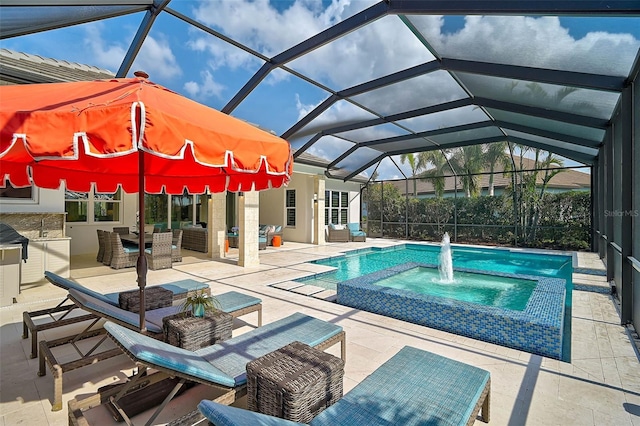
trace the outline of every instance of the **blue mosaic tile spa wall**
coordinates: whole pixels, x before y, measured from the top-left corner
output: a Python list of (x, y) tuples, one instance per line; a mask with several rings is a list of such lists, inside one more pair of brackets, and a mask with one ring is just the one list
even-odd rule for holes
[[(373, 283), (413, 268), (436, 266), (411, 262), (356, 278), (337, 284), (337, 302), (344, 305), (461, 335), (540, 355), (562, 360), (563, 323), (565, 302), (565, 280), (554, 278), (534, 277), (511, 274), (494, 274), (498, 280), (500, 276), (538, 280), (537, 284), (524, 311), (517, 311), (415, 293), (410, 291), (378, 286)], [(466, 269), (455, 269), (467, 272), (488, 274), (486, 272)]]

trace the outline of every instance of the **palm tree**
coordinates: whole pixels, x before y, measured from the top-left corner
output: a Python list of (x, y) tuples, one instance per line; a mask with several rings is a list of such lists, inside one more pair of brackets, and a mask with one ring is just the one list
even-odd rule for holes
[(416, 176), (418, 172), (426, 166), (426, 163), (424, 163), (422, 157), (413, 153), (406, 154), (401, 154), (400, 159), (403, 165), (406, 161), (411, 168), (413, 181), (414, 193), (414, 197), (417, 197), (417, 185)]
[(501, 164), (504, 171), (511, 169), (511, 164), (509, 156), (506, 152), (507, 148), (507, 141), (502, 142), (498, 142), (484, 145), (485, 147), (484, 157), (485, 163), (489, 168), (490, 173), (489, 180), (489, 196), (494, 196), (494, 174), (496, 165)]
[(422, 174), (422, 179), (428, 181), (433, 185), (435, 194), (437, 198), (442, 198), (445, 190), (445, 179), (444, 174), (452, 172), (443, 150), (438, 150), (436, 151), (428, 151), (420, 153), (421, 160), (421, 164), (432, 164), (434, 167)]
[(471, 145), (457, 148), (450, 160), (451, 165), (457, 175), (461, 177), (463, 188), (467, 197), (477, 197), (480, 193), (479, 178), (478, 174), (483, 171), (485, 164), (483, 149), (482, 145)]

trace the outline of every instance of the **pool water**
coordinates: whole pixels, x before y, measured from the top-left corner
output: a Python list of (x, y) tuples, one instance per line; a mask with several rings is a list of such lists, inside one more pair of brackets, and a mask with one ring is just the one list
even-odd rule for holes
[(493, 306), (520, 311), (524, 310), (531, 295), (537, 284), (537, 281), (517, 278), (499, 277), (489, 275), (456, 271), (454, 283), (441, 283), (438, 270), (434, 268), (416, 267), (388, 278), (377, 281), (375, 285), (416, 292), (416, 293), (448, 298), (490, 306)]
[[(395, 266), (411, 262), (427, 264), (438, 264), (438, 256), (440, 252), (440, 247), (435, 245), (404, 244), (395, 247), (382, 249), (374, 248), (355, 251), (337, 257), (315, 261), (313, 263), (336, 267), (334, 271), (296, 280), (307, 284), (335, 290), (337, 282), (341, 282)], [(565, 279), (570, 286), (572, 273), (572, 260), (570, 256), (529, 253), (505, 249), (487, 248), (471, 248), (456, 246), (452, 246), (453, 268), (464, 268), (491, 272), (548, 277)]]

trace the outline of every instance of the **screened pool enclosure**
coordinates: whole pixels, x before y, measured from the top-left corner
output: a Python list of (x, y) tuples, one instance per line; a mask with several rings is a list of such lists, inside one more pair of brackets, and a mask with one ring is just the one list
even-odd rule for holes
[(327, 177), (365, 182), (411, 177), (411, 171), (398, 160), (403, 155), (444, 151), (455, 148), (504, 142), (562, 156), (569, 164), (588, 168), (591, 192), (590, 247), (606, 261), (608, 279), (614, 282), (621, 308), (621, 322), (640, 328), (640, 100), (640, 6), (637, 0), (597, 1), (432, 1), (275, 2), (127, 0), (71, 2), (63, 0), (5, 0), (0, 7), (0, 36), (3, 48), (108, 68), (112, 63), (118, 77), (130, 76), (137, 68), (146, 68), (152, 80), (272, 131), (290, 141), (296, 162), (323, 167)]

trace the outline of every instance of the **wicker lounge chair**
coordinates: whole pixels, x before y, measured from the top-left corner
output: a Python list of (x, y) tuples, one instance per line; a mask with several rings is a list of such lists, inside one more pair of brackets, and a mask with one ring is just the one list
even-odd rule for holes
[[(91, 320), (95, 320), (96, 316), (92, 314), (87, 314), (75, 316), (74, 310), (79, 310), (76, 304), (70, 303), (68, 297), (54, 307), (36, 311), (23, 311), (23, 339), (28, 338), (31, 332), (31, 358), (36, 358), (38, 354), (38, 332)], [(91, 295), (115, 306), (119, 306), (119, 296), (121, 292), (103, 294), (95, 292), (84, 286), (49, 271), (45, 271), (45, 278), (54, 285), (67, 291), (72, 288)], [(208, 284), (189, 279), (158, 285), (172, 292), (174, 303), (197, 291), (205, 291), (210, 293), (210, 288)], [(146, 287), (151, 289), (153, 286)]]
[[(357, 385), (336, 403), (323, 411), (310, 422), (310, 426), (363, 425), (391, 425), (400, 424), (404, 426), (419, 425), (458, 426), (474, 424), (480, 410), (484, 422), (489, 422), (490, 384), (490, 375), (487, 371), (413, 347), (406, 346)], [(302, 425), (277, 418), (205, 400), (199, 404), (198, 409), (213, 426), (268, 425)], [(195, 415), (189, 420), (198, 419)]]
[[(39, 346), (39, 376), (45, 376), (47, 364), (54, 378), (54, 397), (52, 405), (52, 411), (62, 410), (62, 397), (63, 373), (96, 363), (103, 360), (122, 354), (121, 350), (116, 348), (100, 352), (96, 351), (106, 338), (104, 327), (96, 330), (92, 327), (101, 319), (105, 319), (135, 331), (136, 335), (143, 336), (139, 331), (139, 314), (121, 309), (108, 301), (70, 288), (69, 297), (78, 307), (93, 314), (96, 319), (79, 334), (50, 341), (40, 341)], [(216, 296), (220, 309), (234, 317), (240, 316), (252, 312), (258, 312), (258, 323), (260, 328), (262, 304), (260, 299), (237, 292), (229, 292)], [(180, 311), (180, 306), (172, 306), (163, 308), (147, 311), (145, 320), (146, 334), (155, 339), (162, 339), (164, 334), (163, 325), (163, 318), (176, 314)], [(80, 357), (65, 363), (59, 363), (51, 349), (65, 344), (73, 344)], [(81, 340), (96, 336), (102, 336), (101, 340), (96, 343), (89, 351), (84, 352), (75, 344)]]
[[(69, 403), (70, 424), (76, 424), (84, 420), (83, 411), (102, 404), (114, 396), (116, 400), (127, 393), (127, 389), (134, 389), (141, 385), (154, 383), (167, 377), (177, 377), (181, 379), (176, 388), (176, 392), (187, 380), (211, 386), (224, 392), (216, 401), (229, 404), (246, 394), (246, 363), (295, 341), (299, 341), (322, 350), (341, 342), (342, 358), (345, 359), (345, 333), (340, 326), (299, 313), (287, 317), (225, 341), (225, 342), (194, 351), (177, 348), (165, 343), (140, 334), (114, 323), (105, 324), (106, 331), (114, 341), (138, 366), (138, 372), (127, 383), (81, 400), (73, 399)], [(151, 419), (155, 418), (168, 402), (170, 397), (158, 407)], [(157, 373), (149, 375), (147, 369), (156, 369)]]

